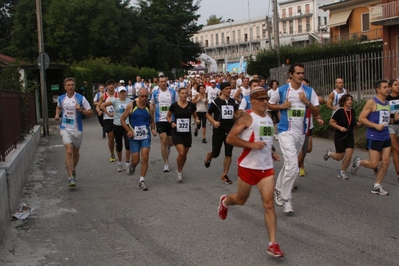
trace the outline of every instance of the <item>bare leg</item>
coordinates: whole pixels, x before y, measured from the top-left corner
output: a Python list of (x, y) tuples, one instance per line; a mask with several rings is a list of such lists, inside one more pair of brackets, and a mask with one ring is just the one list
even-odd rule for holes
[(161, 144), (161, 154), (165, 164), (169, 164), (169, 152), (167, 148), (168, 144), (168, 137), (166, 133), (160, 133), (159, 136), (160, 136)]
[(225, 156), (223, 164), (223, 173), (222, 177), (223, 176), (227, 175), (231, 164), (232, 158), (232, 157)]
[(111, 155), (114, 154), (114, 147), (115, 149), (114, 144), (115, 146), (114, 141), (114, 132), (112, 131), (108, 132), (107, 131), (108, 140), (108, 144), (109, 150)]
[(179, 173), (182, 172), (184, 165), (187, 159), (187, 155), (189, 150), (190, 149), (181, 144), (175, 145), (178, 152), (177, 163), (177, 170)]
[(141, 177), (145, 177), (148, 169), (148, 165), (149, 155), (150, 149), (148, 148), (142, 148), (141, 151), (141, 162), (140, 175)]
[(257, 184), (260, 194), (261, 192), (263, 206), (265, 211), (265, 217), (264, 217), (269, 237), (269, 241), (272, 242), (276, 242), (276, 231), (277, 221), (274, 207), (274, 203), (273, 196), (275, 183), (273, 175), (268, 177), (264, 178)]
[(342, 163), (342, 167), (341, 169), (342, 171), (346, 171), (346, 170), (349, 166), (351, 162), (352, 158), (353, 150), (352, 148), (347, 148), (345, 151), (345, 157)]

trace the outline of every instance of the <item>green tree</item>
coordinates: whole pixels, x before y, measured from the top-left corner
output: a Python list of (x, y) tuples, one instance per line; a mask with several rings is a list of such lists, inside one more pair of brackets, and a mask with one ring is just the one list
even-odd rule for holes
[(19, 1), (17, 0), (2, 0), (4, 1), (0, 1), (0, 52), (5, 53), (4, 48), (9, 46), (11, 37), (11, 31), (13, 23), (13, 16), (15, 12), (15, 4)]
[(216, 15), (212, 14), (214, 15), (212, 15), (207, 19), (207, 23), (208, 27), (210, 25), (214, 25), (219, 24), (224, 22), (224, 20), (222, 20), (222, 17), (216, 17)]
[(144, 66), (154, 68), (159, 70), (168, 71), (172, 68), (182, 68), (182, 62), (194, 61), (197, 56), (201, 51), (200, 45), (191, 41), (190, 38), (202, 28), (202, 25), (197, 25), (197, 21), (200, 15), (196, 14), (199, 8), (200, 1), (186, 0), (178, 0), (174, 1), (164, 0), (154, 0), (150, 1), (138, 0), (138, 7), (139, 13), (137, 26), (140, 25), (141, 29), (135, 29), (139, 36), (146, 36), (147, 42), (143, 42), (134, 49), (138, 49), (140, 46), (147, 45), (148, 48), (144, 50), (149, 54), (144, 61), (140, 62), (140, 66)]

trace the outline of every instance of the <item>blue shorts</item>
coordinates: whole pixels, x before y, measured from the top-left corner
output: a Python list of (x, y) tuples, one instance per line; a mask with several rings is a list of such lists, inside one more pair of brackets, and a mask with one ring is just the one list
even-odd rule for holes
[(386, 140), (384, 141), (380, 141), (367, 139), (367, 149), (370, 150), (375, 150), (379, 152), (380, 152), (385, 148), (391, 147), (391, 139)]
[(134, 140), (133, 138), (129, 138), (130, 149), (130, 153), (134, 153), (141, 152), (139, 151), (143, 148), (150, 148), (151, 144), (151, 138), (149, 135), (146, 139), (140, 140)]

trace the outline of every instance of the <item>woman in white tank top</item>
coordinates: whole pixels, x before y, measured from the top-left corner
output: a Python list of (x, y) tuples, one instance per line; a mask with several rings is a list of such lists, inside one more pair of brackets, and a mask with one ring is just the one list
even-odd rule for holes
[(205, 88), (203, 84), (199, 84), (197, 88), (198, 94), (193, 97), (192, 102), (196, 104), (197, 112), (198, 117), (201, 122), (195, 129), (194, 136), (198, 136), (198, 131), (202, 124), (202, 143), (207, 143), (205, 136), (206, 134), (206, 115), (208, 102), (205, 91)]

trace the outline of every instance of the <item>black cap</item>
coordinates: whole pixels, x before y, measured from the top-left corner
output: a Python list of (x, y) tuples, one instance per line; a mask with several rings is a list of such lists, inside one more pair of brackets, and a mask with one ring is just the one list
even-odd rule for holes
[(227, 87), (231, 87), (231, 84), (228, 82), (223, 82), (222, 84), (221, 82), (220, 89), (221, 90), (222, 90), (226, 88)]

